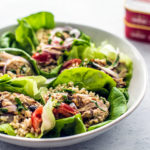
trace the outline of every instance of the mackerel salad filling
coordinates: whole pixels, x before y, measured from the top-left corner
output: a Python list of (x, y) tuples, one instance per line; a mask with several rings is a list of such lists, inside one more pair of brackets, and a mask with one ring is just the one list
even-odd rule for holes
[(49, 95), (51, 97), (55, 104), (54, 107), (55, 107), (53, 111), (56, 118), (57, 119), (68, 117), (70, 117), (78, 113), (82, 113), (81, 114), (83, 121), (87, 128), (92, 125), (97, 124), (104, 121), (107, 117), (109, 114), (109, 102), (103, 97), (99, 97), (99, 95), (92, 92), (87, 91), (85, 88), (79, 89), (79, 87), (78, 86), (74, 86), (72, 82), (71, 82), (68, 84), (58, 85), (55, 89), (51, 88), (49, 90), (47, 99), (49, 99)]
[(0, 52), (0, 71), (1, 75), (5, 74), (9, 74), (10, 76), (14, 78), (14, 77), (27, 76), (34, 75), (33, 70), (32, 72), (31, 66), (28, 62), (27, 60), (22, 57), (12, 55), (5, 52)]
[(60, 56), (62, 56), (65, 51), (69, 51), (70, 50), (73, 43), (74, 39), (78, 39), (80, 36), (80, 31), (71, 27), (58, 27), (52, 30), (44, 29), (42, 29), (38, 30), (36, 34), (39, 44), (37, 47), (37, 52), (33, 54), (32, 58), (33, 57), (36, 60), (38, 64), (40, 69), (46, 72), (49, 72), (57, 66), (57, 60), (58, 60)]

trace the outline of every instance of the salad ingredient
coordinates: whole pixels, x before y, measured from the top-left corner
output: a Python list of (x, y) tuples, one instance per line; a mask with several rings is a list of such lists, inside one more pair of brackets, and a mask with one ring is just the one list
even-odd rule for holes
[(32, 125), (35, 131), (38, 133), (40, 132), (40, 128), (42, 123), (42, 118), (43, 106), (38, 107), (34, 112), (33, 112), (31, 117), (32, 123)]
[(76, 109), (73, 108), (67, 104), (63, 103), (61, 103), (60, 106), (55, 107), (57, 108), (54, 108), (53, 112), (56, 118), (61, 118), (63, 115), (64, 119), (65, 117), (69, 117), (73, 116), (78, 113)]

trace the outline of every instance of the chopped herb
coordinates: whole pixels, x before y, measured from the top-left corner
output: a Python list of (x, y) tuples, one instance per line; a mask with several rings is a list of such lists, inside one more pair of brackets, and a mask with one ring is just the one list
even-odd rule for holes
[(93, 100), (91, 100), (92, 103), (96, 103), (95, 104), (100, 110), (105, 112), (105, 110), (104, 110), (98, 105), (97, 101)]
[(5, 113), (9, 112), (8, 111), (8, 109), (6, 108), (0, 108), (0, 112)]
[(65, 40), (65, 38), (63, 34), (59, 32), (56, 32), (55, 35), (56, 36), (64, 40)]
[(100, 97), (101, 101), (102, 99), (105, 105), (106, 102), (106, 99), (104, 97)]
[(64, 41), (60, 41), (60, 45), (63, 45)]
[(68, 104), (70, 104), (72, 101), (68, 99), (69, 98), (65, 95), (63, 95), (64, 102)]
[(16, 74), (16, 70), (12, 69), (10, 71), (15, 74)]
[(74, 94), (76, 92), (70, 89), (64, 89), (64, 92), (68, 92), (70, 94)]
[(48, 40), (48, 44), (51, 44), (52, 40), (52, 39), (49, 38)]
[(51, 36), (51, 34), (49, 33), (46, 35)]
[(119, 54), (118, 54), (116, 59), (112, 65), (111, 65), (113, 68), (117, 66), (119, 62), (120, 58)]
[(19, 112), (23, 110), (27, 110), (22, 104), (19, 98), (16, 97), (15, 100), (17, 104), (17, 109)]
[(55, 108), (58, 108), (61, 104), (61, 102), (57, 102), (55, 105)]
[(43, 51), (40, 49), (36, 51), (39, 53), (41, 53)]
[(26, 66), (24, 65), (20, 67), (20, 72), (21, 74), (25, 74), (27, 70)]

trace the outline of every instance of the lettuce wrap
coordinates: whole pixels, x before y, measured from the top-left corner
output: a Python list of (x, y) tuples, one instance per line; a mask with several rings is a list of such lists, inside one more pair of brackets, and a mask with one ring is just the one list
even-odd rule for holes
[(93, 91), (103, 95), (107, 95), (109, 94), (109, 90), (111, 90), (111, 88), (116, 86), (116, 84), (114, 80), (108, 75), (101, 71), (96, 70), (91, 68), (79, 67), (81, 68), (76, 68), (65, 70), (54, 80), (49, 85), (49, 87), (56, 87), (57, 85), (66, 83), (73, 82), (76, 87), (77, 84), (80, 88), (84, 88), (90, 91)]
[(90, 131), (103, 126), (111, 122), (122, 115), (123, 114), (127, 111), (127, 100), (123, 93), (117, 88), (115, 87), (114, 86), (110, 92), (108, 99), (108, 100), (110, 103), (110, 110), (109, 114), (110, 113), (108, 118), (107, 120), (103, 122), (89, 127), (88, 130), (89, 131)]

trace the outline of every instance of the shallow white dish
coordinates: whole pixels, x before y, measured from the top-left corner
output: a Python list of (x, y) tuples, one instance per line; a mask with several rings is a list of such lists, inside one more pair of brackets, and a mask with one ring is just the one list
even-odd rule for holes
[[(0, 134), (0, 140), (3, 141), (13, 144), (29, 147), (58, 147), (70, 145), (81, 142), (86, 141), (106, 131), (117, 124), (118, 122), (127, 117), (130, 113), (134, 111), (137, 106), (139, 105), (142, 100), (146, 90), (147, 78), (147, 71), (145, 63), (143, 58), (136, 48), (127, 41), (116, 36), (103, 30), (87, 26), (75, 24), (61, 23), (57, 23), (57, 26), (71, 26), (79, 29), (84, 32), (91, 37), (91, 39), (95, 42), (98, 47), (102, 41), (106, 40), (115, 47), (118, 47), (121, 51), (125, 53), (132, 59), (133, 63), (133, 76), (130, 84), (129, 91), (130, 98), (128, 104), (128, 111), (124, 114), (115, 120), (108, 124), (100, 128), (84, 133), (76, 135), (66, 137), (46, 139), (33, 139), (17, 137), (7, 135), (3, 134)], [(0, 29), (0, 35), (5, 32), (8, 31), (14, 31), (17, 25), (13, 25), (2, 29)]]

